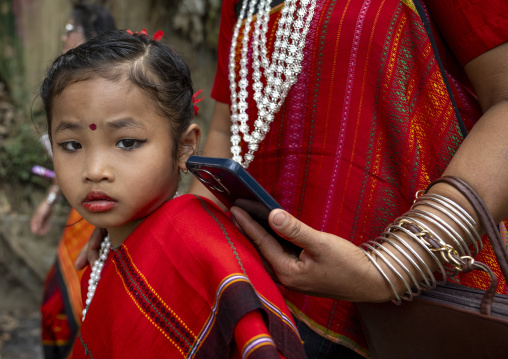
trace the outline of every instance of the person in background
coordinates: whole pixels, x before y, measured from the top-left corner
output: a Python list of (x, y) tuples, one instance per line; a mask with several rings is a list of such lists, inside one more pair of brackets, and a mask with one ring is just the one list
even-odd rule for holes
[[(463, 229), (464, 223), (450, 215), (449, 207), (458, 208), (476, 220), (474, 228), (481, 234), (482, 229), (468, 201), (448, 183), (439, 183), (430, 187), (427, 197), (417, 199), (417, 207), (410, 210), (416, 193), (443, 175), (457, 176), (470, 184), (482, 198), (496, 221), (501, 223), (508, 215), (508, 140), (508, 2), (501, 0), (490, 1), (394, 0), (353, 1), (318, 0), (280, 1), (225, 0), (222, 4), (217, 71), (212, 96), (217, 102), (203, 152), (204, 156), (232, 158), (243, 164), (286, 210), (273, 210), (269, 222), (276, 232), (304, 249), (298, 258), (291, 256), (241, 209), (233, 207), (231, 212), (246, 234), (254, 241), (282, 284), (281, 290), (295, 318), (309, 358), (341, 358), (368, 357), (369, 349), (353, 303), (410, 299), (422, 288), (435, 286), (434, 271), (443, 265), (442, 260), (429, 254), (430, 249), (407, 229), (428, 230), (458, 251), (469, 253), (479, 261), (491, 264), (499, 272), (493, 252), (488, 242), (479, 245), (478, 237), (469, 237)], [(460, 273), (450, 280), (472, 287), (487, 287), (481, 272)], [(208, 196), (212, 195), (196, 180), (189, 192)], [(507, 293), (507, 284), (501, 281), (497, 292)], [(443, 230), (447, 226), (453, 228), (458, 237)], [(403, 214), (406, 221), (394, 221)]]
[(62, 37), (62, 49), (64, 53), (71, 49), (104, 32), (109, 30), (113, 30), (116, 28), (115, 21), (109, 10), (100, 5), (92, 3), (79, 3), (74, 6), (71, 15), (65, 27), (65, 31)]
[[(67, 222), (57, 249), (57, 257), (46, 278), (41, 309), (42, 315), (42, 341), (45, 358), (67, 358), (71, 350), (80, 326), (83, 308), (80, 293), (80, 281), (83, 271), (77, 271), (73, 265), (79, 251), (87, 241), (94, 227), (81, 217), (75, 210), (71, 209)], [(62, 36), (62, 47), (63, 53), (106, 31), (116, 29), (115, 21), (111, 13), (101, 5), (90, 3), (78, 3), (74, 6)], [(37, 235), (45, 235), (50, 229), (53, 206), (62, 193), (55, 179), (48, 191), (46, 198), (38, 205), (31, 219), (31, 232)], [(46, 134), (40, 138), (46, 148), (51, 148)]]
[(209, 200), (193, 195), (176, 196), (181, 171), (186, 171), (186, 159), (197, 151), (201, 130), (192, 121), (195, 103), (190, 71), (178, 53), (160, 40), (162, 34), (159, 30), (152, 38), (145, 32), (117, 31), (102, 34), (56, 59), (48, 72), (41, 90), (54, 157), (55, 174), (68, 202), (89, 222), (108, 231), (101, 245), (101, 256), (82, 278), (83, 323), (73, 350), (73, 358), (174, 358), (181, 357), (214, 358), (305, 358), (302, 344), (288, 308), (275, 284), (264, 269), (261, 259), (253, 246), (235, 227), (226, 214)]

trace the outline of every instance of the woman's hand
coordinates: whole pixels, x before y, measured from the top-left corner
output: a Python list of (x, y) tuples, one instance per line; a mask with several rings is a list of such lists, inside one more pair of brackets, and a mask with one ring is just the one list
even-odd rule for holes
[(51, 227), (51, 221), (50, 221), (52, 213), (52, 205), (45, 200), (43, 200), (39, 205), (35, 211), (31, 219), (30, 226), (32, 233), (41, 236), (47, 234)]
[(93, 265), (99, 257), (99, 253), (102, 242), (107, 233), (106, 229), (96, 227), (93, 231), (91, 235), (88, 243), (83, 247), (78, 255), (74, 265), (76, 270), (80, 270), (86, 267), (88, 264)]
[(382, 278), (362, 251), (350, 242), (334, 235), (315, 230), (295, 218), (285, 211), (280, 209), (272, 210), (268, 220), (273, 230), (282, 237), (287, 239), (303, 249), (298, 258), (284, 251), (283, 247), (241, 208), (232, 206), (231, 213), (244, 233), (257, 247), (261, 254), (271, 266), (279, 282), (286, 287), (312, 295), (334, 298), (351, 301), (382, 301), (389, 300), (393, 294)]

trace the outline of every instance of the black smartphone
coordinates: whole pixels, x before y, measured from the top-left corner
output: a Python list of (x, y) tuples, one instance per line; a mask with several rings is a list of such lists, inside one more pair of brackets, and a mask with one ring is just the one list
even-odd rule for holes
[(277, 239), (288, 253), (298, 256), (303, 249), (277, 235), (271, 228), (268, 223), (268, 215), (273, 209), (282, 208), (270, 194), (237, 162), (230, 159), (198, 156), (190, 156), (186, 163), (187, 169), (218, 199), (229, 209), (233, 206), (239, 207), (246, 211), (255, 220), (263, 226), (265, 230)]

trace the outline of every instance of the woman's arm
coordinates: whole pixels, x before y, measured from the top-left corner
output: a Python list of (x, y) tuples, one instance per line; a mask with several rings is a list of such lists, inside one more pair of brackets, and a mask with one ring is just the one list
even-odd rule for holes
[(58, 197), (62, 195), (56, 179), (53, 179), (53, 183), (49, 189), (46, 198), (43, 199), (36, 209), (31, 219), (30, 226), (32, 233), (38, 235), (42, 236), (48, 233), (51, 227), (51, 218), (54, 204)]
[[(280, 282), (287, 287), (311, 294), (353, 301), (385, 301), (393, 298), (393, 292), (378, 271), (359, 248), (339, 237), (314, 230), (282, 210), (275, 210), (270, 214), (269, 221), (272, 228), (281, 236), (305, 249), (298, 259), (284, 252), (281, 246), (243, 211), (235, 207), (231, 211), (237, 222), (256, 245), (261, 253), (270, 264)], [(508, 123), (508, 43), (504, 43), (469, 62), (465, 69), (478, 95), (484, 114), (468, 135), (443, 174), (459, 177), (469, 183), (483, 199), (496, 222), (500, 222), (508, 216)], [(437, 194), (448, 197), (464, 208), (479, 223), (478, 219), (471, 206), (464, 197), (448, 184), (440, 183), (430, 188), (429, 193)], [(412, 248), (417, 251), (432, 270), (437, 269), (437, 265), (418, 242), (402, 235)], [(384, 263), (377, 261), (400, 294), (407, 290), (404, 285)], [(408, 261), (389, 245), (383, 244), (411, 269), (412, 274), (421, 279), (412, 266), (408, 265)], [(459, 226), (444, 218), (460, 234), (466, 237)], [(443, 213), (426, 207), (427, 211), (443, 217)], [(442, 236), (441, 231), (430, 223), (426, 224)], [(476, 228), (482, 233), (483, 229), (477, 223)], [(407, 282), (409, 277), (403, 274)]]
[(483, 54), (471, 61), (465, 66), (465, 70), (476, 92), (484, 113), (462, 144), (445, 171), (444, 175), (454, 175), (460, 177), (471, 185), (483, 199), (497, 223), (508, 217), (508, 143), (507, 139), (508, 131), (508, 41)]

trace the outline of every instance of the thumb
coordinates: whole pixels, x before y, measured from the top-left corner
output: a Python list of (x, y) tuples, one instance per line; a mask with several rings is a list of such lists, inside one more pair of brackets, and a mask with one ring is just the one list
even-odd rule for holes
[(312, 247), (316, 245), (320, 237), (321, 232), (315, 230), (302, 222), (287, 212), (281, 209), (276, 209), (271, 212), (268, 219), (271, 227), (278, 235), (286, 239), (300, 247), (309, 251)]

